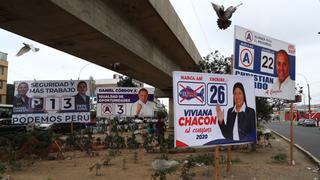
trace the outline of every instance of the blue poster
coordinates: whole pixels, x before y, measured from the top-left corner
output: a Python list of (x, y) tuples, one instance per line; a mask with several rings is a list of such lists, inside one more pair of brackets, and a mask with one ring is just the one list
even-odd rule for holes
[(265, 97), (286, 99), (287, 100), (294, 100), (295, 94), (295, 46), (289, 43), (284, 42), (264, 35), (235, 25), (235, 32), (234, 67), (233, 74), (240, 76), (252, 76), (254, 79), (254, 85), (256, 92), (256, 96)]

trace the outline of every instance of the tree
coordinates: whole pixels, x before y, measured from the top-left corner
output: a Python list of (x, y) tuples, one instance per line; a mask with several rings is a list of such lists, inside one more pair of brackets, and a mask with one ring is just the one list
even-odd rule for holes
[(117, 82), (117, 86), (120, 87), (136, 87), (138, 86), (134, 84), (131, 77), (123, 76), (121, 76), (119, 81)]
[(200, 61), (199, 65), (197, 67), (196, 71), (199, 72), (213, 73), (220, 74), (231, 74), (231, 57), (225, 57), (220, 53), (216, 50), (214, 53), (212, 52), (203, 58), (203, 61)]
[(270, 101), (272, 105), (272, 107), (277, 109), (277, 111), (281, 111), (286, 105), (287, 104), (286, 100), (281, 99), (271, 98)]
[(271, 116), (270, 115), (273, 111), (273, 106), (271, 106), (268, 98), (258, 97), (256, 97), (256, 110), (258, 119), (261, 119), (259, 118), (266, 120), (270, 119)]
[(159, 118), (163, 119), (167, 118), (168, 114), (167, 110), (166, 109), (164, 104), (161, 104), (162, 107), (158, 109), (160, 110), (157, 111), (157, 118)]

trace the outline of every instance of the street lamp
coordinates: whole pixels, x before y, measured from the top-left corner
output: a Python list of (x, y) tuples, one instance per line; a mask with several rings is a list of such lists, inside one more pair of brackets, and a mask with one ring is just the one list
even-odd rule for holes
[(306, 77), (307, 76), (302, 75), (304, 74), (298, 73), (296, 74), (299, 75), (303, 77), (305, 78), (303, 79), (305, 79), (307, 83), (308, 93), (308, 106), (309, 114), (309, 118), (310, 120), (311, 108), (310, 102), (311, 98), (310, 93), (310, 88), (309, 83)]
[(298, 94), (302, 94), (303, 96), (303, 104), (305, 108), (306, 105), (305, 98), (306, 100), (305, 96), (306, 96), (304, 92), (303, 91), (303, 87), (301, 86), (298, 85), (300, 84), (297, 85), (299, 89), (298, 92)]
[(88, 63), (86, 64), (81, 68), (79, 72), (78, 79), (79, 81), (81, 73), (84, 68), (89, 65), (93, 63)]

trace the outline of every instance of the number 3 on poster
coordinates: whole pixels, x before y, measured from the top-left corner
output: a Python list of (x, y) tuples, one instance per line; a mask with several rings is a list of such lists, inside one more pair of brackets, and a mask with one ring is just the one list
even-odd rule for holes
[(48, 111), (67, 110), (74, 110), (75, 108), (75, 101), (74, 97), (63, 97), (61, 98), (46, 98), (45, 109)]

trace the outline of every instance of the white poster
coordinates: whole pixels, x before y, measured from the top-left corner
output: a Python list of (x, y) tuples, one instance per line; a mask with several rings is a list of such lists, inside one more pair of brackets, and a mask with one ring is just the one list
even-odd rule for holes
[(254, 87), (253, 77), (245, 77), (204, 73), (183, 72), (175, 71), (173, 75), (174, 117), (175, 139), (175, 147), (184, 147), (205, 146), (246, 143), (256, 141), (256, 111)]
[(256, 90), (256, 95), (261, 97), (282, 98), (280, 99), (294, 100), (295, 96), (295, 46), (289, 43), (284, 42), (250, 30), (235, 25), (235, 36), (234, 69), (233, 74), (240, 76), (249, 76), (253, 77), (255, 82), (254, 87)]
[(154, 88), (126, 87), (100, 87), (96, 89), (97, 101), (97, 117), (112, 117), (116, 116), (125, 117), (154, 117), (154, 111), (156, 110), (156, 106), (154, 102)]
[(56, 81), (15, 81), (15, 91), (13, 101), (13, 109), (12, 122), (13, 124), (48, 123), (83, 122), (84, 123), (90, 122), (90, 86), (89, 81), (58, 80)]

